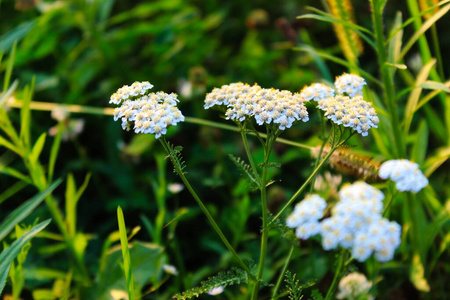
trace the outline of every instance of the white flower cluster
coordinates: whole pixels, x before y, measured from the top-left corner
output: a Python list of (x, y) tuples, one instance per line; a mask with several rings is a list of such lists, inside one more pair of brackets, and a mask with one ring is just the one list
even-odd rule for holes
[(130, 86), (126, 85), (119, 89), (111, 97), (109, 103), (119, 105), (124, 101), (128, 100), (133, 97), (145, 95), (149, 89), (153, 88), (153, 85), (151, 84), (147, 81), (143, 82), (135, 82)]
[(362, 92), (363, 86), (367, 84), (364, 79), (357, 75), (351, 74), (345, 74), (344, 72), (344, 74), (338, 77), (336, 77), (334, 84), (337, 88), (337, 92), (341, 94), (346, 93), (351, 97), (358, 95), (362, 96)]
[(305, 199), (298, 203), (295, 207), (294, 211), (288, 217), (286, 221), (288, 227), (292, 228), (296, 228), (296, 237), (303, 239), (307, 239), (311, 236), (319, 233), (320, 229), (319, 219), (323, 216), (326, 205), (325, 200), (317, 195), (313, 194), (305, 197)]
[(319, 83), (315, 83), (311, 85), (304, 87), (300, 93), (301, 97), (308, 101), (312, 100), (314, 101), (325, 100), (329, 98), (334, 97), (335, 93), (334, 89), (333, 89), (329, 87), (324, 84)]
[(378, 127), (379, 119), (374, 109), (371, 104), (363, 100), (362, 93), (363, 86), (366, 85), (365, 80), (357, 75), (345, 73), (337, 78), (334, 83), (336, 90), (320, 83), (315, 83), (309, 86), (303, 88), (300, 95), (306, 100), (311, 100), (318, 101), (318, 107), (325, 112), (325, 116), (337, 125), (341, 125), (352, 128), (360, 134), (364, 136), (368, 136), (368, 130), (372, 127)]
[(287, 219), (287, 226), (293, 228), (297, 227), (296, 234), (299, 238), (306, 239), (318, 233), (322, 236), (322, 245), (325, 250), (335, 249), (339, 246), (351, 250), (354, 258), (360, 261), (365, 261), (373, 252), (378, 260), (384, 262), (392, 259), (395, 250), (400, 244), (401, 227), (397, 223), (388, 221), (381, 216), (384, 196), (382, 192), (366, 183), (360, 181), (350, 185), (344, 186), (339, 193), (340, 200), (332, 210), (332, 216), (323, 220), (319, 224), (318, 220), (323, 217), (323, 212), (326, 206), (325, 201), (316, 195), (310, 196), (313, 200), (307, 198), (296, 205), (294, 212)]
[(369, 293), (372, 286), (372, 283), (368, 281), (366, 277), (362, 273), (353, 272), (342, 278), (339, 284), (339, 291), (336, 297), (337, 299), (354, 300), (370, 300), (375, 299)]
[(280, 130), (284, 130), (291, 127), (295, 121), (301, 121), (305, 122), (309, 120), (308, 113), (304, 104), (304, 99), (298, 94), (293, 94), (287, 90), (269, 89), (264, 89), (257, 85), (251, 86), (247, 84), (239, 83), (233, 83), (229, 85), (225, 85), (220, 88), (216, 88), (205, 98), (205, 109), (218, 105), (228, 107), (225, 115), (227, 119), (241, 122), (250, 117), (254, 117), (258, 125), (269, 124), (273, 123), (278, 124)]
[(346, 96), (339, 95), (325, 100), (320, 100), (318, 107), (324, 111), (325, 111), (325, 116), (336, 124), (352, 128), (363, 136), (368, 136), (368, 130), (372, 127), (378, 128), (379, 119), (374, 108), (372, 108), (371, 104), (363, 100), (362, 96), (358, 95), (351, 98)]
[(428, 185), (428, 180), (422, 173), (419, 168), (418, 164), (405, 159), (400, 159), (396, 160), (390, 160), (385, 162), (380, 166), (379, 173), (380, 178), (385, 179), (389, 178), (395, 182), (396, 182), (396, 188), (400, 191), (410, 191), (416, 193)]
[[(167, 94), (163, 92), (151, 93), (147, 95), (142, 95), (135, 99), (129, 96), (133, 96), (141, 87), (141, 91), (137, 93), (145, 92), (151, 84), (145, 82), (141, 85), (134, 83), (135, 88), (125, 87), (118, 90), (118, 92), (111, 97), (111, 103), (121, 103), (121, 106), (114, 109), (114, 121), (121, 119), (123, 130), (130, 130), (132, 125), (135, 133), (149, 133), (154, 134), (156, 139), (166, 134), (167, 128), (171, 125), (175, 125), (179, 122), (184, 121), (184, 117), (181, 112), (177, 107), (178, 100), (176, 94)], [(133, 93), (126, 92), (131, 89)], [(128, 97), (124, 97), (125, 93), (127, 93)]]

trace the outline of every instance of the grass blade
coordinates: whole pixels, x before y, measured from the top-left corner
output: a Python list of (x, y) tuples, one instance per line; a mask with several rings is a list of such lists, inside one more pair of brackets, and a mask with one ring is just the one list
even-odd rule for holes
[(405, 111), (404, 132), (406, 134), (408, 134), (414, 113), (416, 109), (422, 89), (421, 85), (426, 81), (428, 77), (430, 72), (436, 61), (437, 60), (433, 59), (427, 63), (421, 70), (417, 76), (415, 87), (416, 87), (411, 93), (408, 99)]
[(21, 237), (12, 243), (10, 247), (6, 248), (0, 255), (0, 294), (1, 294), (5, 285), (11, 263), (19, 253), (24, 245), (32, 238), (38, 233), (44, 229), (52, 220), (47, 220), (40, 223), (35, 226), (25, 234)]
[(334, 62), (341, 65), (353, 70), (357, 70), (361, 76), (375, 83), (381, 87), (383, 87), (382, 83), (374, 77), (367, 72), (360, 68), (352, 64), (347, 61), (329, 54), (322, 52), (318, 51), (315, 49), (311, 47), (307, 46), (304, 46), (300, 47), (295, 47), (293, 48), (294, 50), (307, 52), (321, 57)]
[(119, 228), (123, 260), (123, 265), (125, 276), (127, 289), (129, 297), (129, 300), (135, 300), (134, 293), (134, 279), (132, 273), (131, 262), (128, 244), (128, 241), (123, 213), (123, 212), (120, 206), (118, 206), (117, 211), (118, 224)]
[(11, 213), (6, 218), (0, 225), (0, 241), (4, 239), (14, 227), (14, 226), (20, 222), (32, 212), (61, 182), (61, 179), (58, 179), (44, 191), (39, 193), (29, 200), (27, 201), (17, 208)]
[(414, 44), (427, 30), (450, 10), (450, 4), (448, 5), (447, 5), (442, 8), (435, 14), (424, 23), (419, 30), (417, 30), (404, 47), (401, 53), (400, 52), (399, 60), (403, 59), (403, 58), (410, 49)]

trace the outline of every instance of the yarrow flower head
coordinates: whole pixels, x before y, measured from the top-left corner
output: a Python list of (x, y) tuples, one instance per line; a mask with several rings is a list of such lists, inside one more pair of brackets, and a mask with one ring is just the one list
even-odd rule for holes
[(258, 125), (269, 124), (278, 124), (279, 130), (284, 130), (291, 127), (294, 122), (301, 121), (305, 122), (309, 120), (308, 113), (304, 104), (304, 99), (297, 93), (293, 95), (290, 91), (274, 89), (264, 89), (257, 85), (251, 86), (247, 84), (239, 83), (233, 83), (229, 85), (225, 85), (220, 88), (215, 88), (206, 98), (204, 108), (208, 109), (214, 106), (222, 106), (226, 108), (225, 117), (234, 121), (241, 122), (249, 118), (253, 117)]
[(151, 84), (147, 81), (143, 82), (135, 82), (130, 86), (126, 85), (121, 88), (117, 90), (117, 92), (112, 95), (109, 102), (110, 103), (118, 105), (122, 104), (122, 102), (134, 97), (141, 96), (145, 94), (146, 94), (149, 89), (153, 88), (153, 85)]
[(360, 261), (364, 261), (374, 253), (376, 258), (382, 262), (392, 260), (395, 250), (400, 244), (401, 226), (394, 222), (390, 222), (382, 217), (382, 212), (384, 195), (381, 191), (364, 182), (360, 181), (350, 185), (344, 186), (339, 193), (340, 201), (332, 208), (332, 216), (323, 220), (319, 223), (326, 205), (325, 201), (317, 195), (313, 195), (297, 204), (292, 214), (288, 216), (286, 223), (288, 227), (295, 228), (297, 237), (304, 239), (319, 233), (322, 237), (322, 245), (325, 250), (335, 249), (339, 246), (350, 250), (355, 258)]
[(300, 94), (304, 99), (308, 101), (312, 100), (314, 101), (325, 100), (329, 98), (334, 97), (335, 93), (334, 89), (333, 89), (329, 87), (324, 84), (319, 83), (315, 83), (311, 85), (303, 88)]
[(418, 164), (405, 159), (399, 159), (397, 160), (390, 160), (385, 162), (380, 166), (379, 173), (380, 178), (385, 179), (391, 178), (396, 184), (396, 188), (400, 191), (410, 191), (416, 193), (428, 185), (428, 180), (423, 174), (420, 170)]
[(122, 105), (114, 109), (114, 120), (121, 119), (123, 130), (129, 130), (132, 128), (137, 133), (150, 133), (155, 135), (155, 138), (159, 138), (161, 135), (165, 135), (169, 126), (177, 124), (185, 119), (177, 105), (179, 101), (176, 94), (167, 94), (163, 92), (151, 93), (146, 94), (146, 91), (153, 86), (147, 82), (140, 83), (136, 82), (130, 87), (126, 86), (120, 89), (114, 94), (111, 97), (110, 103)]
[(297, 237), (304, 239), (306, 239), (313, 235), (317, 234), (319, 232), (320, 228), (318, 220), (323, 216), (326, 207), (326, 203), (324, 199), (319, 196), (315, 194), (307, 195), (304, 200), (300, 201), (295, 207), (294, 211), (289, 215), (286, 222), (288, 227), (293, 228), (297, 228), (296, 233)]
[(318, 101), (318, 107), (325, 112), (325, 116), (337, 125), (342, 125), (345, 127), (349, 127), (361, 134), (363, 136), (368, 136), (368, 130), (373, 127), (378, 128), (379, 119), (374, 108), (359, 95), (351, 98), (346, 96), (338, 95), (337, 96), (323, 100)]
[(344, 74), (336, 78), (334, 85), (336, 86), (337, 92), (341, 94), (346, 93), (351, 97), (358, 95), (362, 96), (362, 91), (363, 87), (367, 84), (363, 78), (357, 75), (353, 74), (345, 74), (344, 72)]
[(362, 273), (353, 272), (342, 278), (339, 284), (339, 291), (336, 297), (337, 299), (354, 300), (370, 300), (375, 299), (369, 293), (371, 286), (372, 288), (372, 283), (368, 281), (366, 277)]

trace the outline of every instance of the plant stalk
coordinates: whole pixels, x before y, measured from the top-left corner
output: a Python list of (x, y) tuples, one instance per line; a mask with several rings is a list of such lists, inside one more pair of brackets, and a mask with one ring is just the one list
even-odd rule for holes
[(210, 224), (218, 235), (227, 248), (232, 254), (241, 267), (247, 272), (249, 276), (253, 279), (253, 274), (252, 276), (251, 271), (249, 268), (242, 260), (238, 255), (225, 236), (206, 207), (196, 193), (190, 184), (188, 180), (179, 166), (176, 158), (174, 157), (172, 152), (169, 147), (167, 142), (163, 136), (159, 140), (169, 156), (177, 174), (178, 174), (185, 185), (207, 218)]

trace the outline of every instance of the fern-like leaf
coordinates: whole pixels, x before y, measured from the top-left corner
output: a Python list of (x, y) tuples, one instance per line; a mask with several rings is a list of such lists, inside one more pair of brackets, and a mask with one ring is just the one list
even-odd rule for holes
[(237, 268), (233, 268), (227, 271), (218, 273), (217, 275), (209, 278), (205, 281), (201, 282), (201, 285), (199, 286), (173, 296), (173, 299), (183, 300), (192, 298), (197, 297), (201, 294), (206, 293), (212, 289), (222, 286), (223, 287), (248, 282), (248, 274), (244, 270)]
[(251, 167), (242, 159), (231, 154), (228, 155), (230, 159), (242, 173), (246, 175), (248, 180), (250, 184), (250, 189), (254, 190), (259, 188), (259, 184), (253, 171)]
[(267, 163), (260, 163), (258, 166), (262, 168), (265, 166), (267, 168), (281, 168), (281, 164), (276, 162), (269, 162)]
[(174, 169), (174, 173), (177, 173), (176, 169), (178, 168), (183, 174), (185, 174), (184, 170), (186, 167), (186, 165), (183, 159), (182, 155), (182, 151), (183, 147), (181, 146), (175, 146), (169, 143), (167, 143), (170, 153), (170, 154), (174, 159), (175, 168)]
[(303, 287), (300, 284), (298, 279), (296, 279), (296, 274), (292, 274), (288, 269), (285, 274), (285, 280), (289, 299), (292, 300), (299, 300), (303, 297), (302, 294), (301, 296)]

